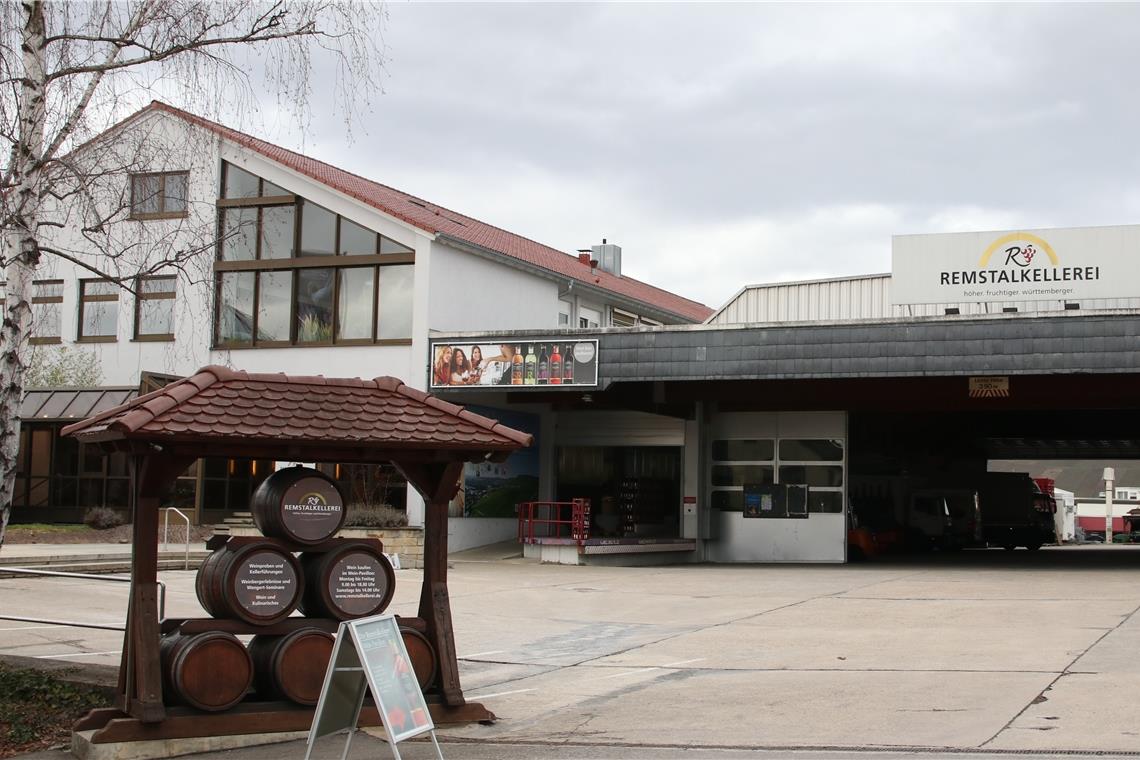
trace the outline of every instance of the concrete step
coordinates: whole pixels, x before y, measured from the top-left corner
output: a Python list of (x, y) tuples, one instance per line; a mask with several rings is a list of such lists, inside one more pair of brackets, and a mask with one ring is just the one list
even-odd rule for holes
[[(17, 567), (32, 569), (38, 569), (61, 572), (92, 574), (129, 574), (131, 567), (129, 556), (121, 559), (109, 559), (82, 561), (44, 565), (23, 564)], [(182, 570), (187, 569), (186, 564), (183, 558), (173, 559), (165, 557), (158, 560), (158, 570)], [(189, 570), (195, 570), (200, 566), (204, 557), (192, 555), (189, 562)], [(0, 565), (0, 578), (31, 577), (24, 574), (6, 573), (4, 567)]]
[[(4, 577), (3, 570), (5, 566), (68, 572), (81, 572), (106, 573), (129, 572), (131, 564), (131, 556), (129, 552), (115, 552), (114, 553), (29, 556), (16, 556), (0, 557), (0, 577)], [(159, 552), (159, 569), (183, 569), (186, 564), (186, 556), (184, 552)], [(211, 553), (197, 550), (189, 552), (189, 567), (195, 570)]]

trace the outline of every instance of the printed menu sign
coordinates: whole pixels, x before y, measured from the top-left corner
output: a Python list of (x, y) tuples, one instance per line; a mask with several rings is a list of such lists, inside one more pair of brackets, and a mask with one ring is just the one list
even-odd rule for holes
[(306, 760), (312, 752), (314, 743), (322, 737), (341, 732), (348, 732), (344, 755), (356, 728), (366, 692), (370, 691), (380, 714), (394, 754), (398, 759), (397, 742), (430, 732), (438, 757), (443, 757), (435, 738), (434, 725), (394, 615), (386, 614), (341, 623), (309, 734)]
[(477, 339), (462, 338), (431, 343), (431, 389), (460, 387), (488, 390), (523, 390), (540, 388), (550, 390), (596, 387), (598, 382), (598, 341), (594, 339), (575, 340), (566, 336), (540, 337), (509, 336), (502, 338), (487, 338), (496, 342), (481, 342)]

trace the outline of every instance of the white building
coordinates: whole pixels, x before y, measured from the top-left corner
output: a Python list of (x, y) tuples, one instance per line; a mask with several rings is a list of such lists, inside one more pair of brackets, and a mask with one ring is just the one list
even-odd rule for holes
[[(65, 221), (63, 228), (46, 233), (48, 245), (133, 286), (137, 295), (64, 258), (48, 256), (36, 274), (33, 325), (35, 351), (49, 354), (61, 347), (93, 352), (102, 370), (102, 390), (28, 392), (23, 411), (25, 452), (15, 501), (14, 520), (77, 520), (89, 506), (125, 506), (125, 464), (56, 437), (57, 427), (131, 395), (141, 382), (162, 384), (165, 376), (182, 376), (210, 363), (251, 371), (334, 376), (395, 376), (420, 389), (428, 385), (428, 339), (435, 331), (598, 328), (613, 325), (701, 323), (711, 309), (621, 274), (621, 249), (612, 243), (595, 246), (592, 254), (568, 254), (295, 152), (156, 102), (75, 151), (72, 158), (87, 168), (103, 222), (96, 226), (61, 201), (44, 214)], [(209, 522), (244, 506), (250, 490), (273, 463), (204, 460), (184, 481), (176, 502), (197, 510), (200, 521)], [(422, 522), (422, 501), (403, 485), (410, 524)], [(113, 260), (96, 254), (101, 249), (117, 252)]]

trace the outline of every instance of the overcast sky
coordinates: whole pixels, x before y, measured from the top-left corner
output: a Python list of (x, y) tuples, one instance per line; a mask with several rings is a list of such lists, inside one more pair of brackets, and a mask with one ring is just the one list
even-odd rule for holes
[(1140, 222), (1140, 44), (1140, 5), (933, 5), (401, 4), (388, 5), (386, 91), (372, 102), (373, 115), (348, 145), (343, 123), (329, 114), (318, 84), (310, 129), (303, 139), (274, 124), (249, 127), (272, 140), (567, 252), (607, 239), (622, 246), (625, 273), (717, 307), (748, 283), (889, 271), (891, 235), (903, 233), (1118, 224)]

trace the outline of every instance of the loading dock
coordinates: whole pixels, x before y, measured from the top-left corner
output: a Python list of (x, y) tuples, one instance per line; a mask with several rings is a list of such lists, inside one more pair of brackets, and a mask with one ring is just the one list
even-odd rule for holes
[[(470, 390), (440, 393), (461, 403), (475, 400), (488, 407), (540, 409), (544, 435), (554, 438), (540, 491), (542, 498), (572, 498), (553, 463), (575, 434), (603, 436), (610, 445), (630, 444), (655, 436), (681, 444), (681, 498), (666, 506), (676, 511), (679, 537), (696, 541), (693, 551), (662, 553), (654, 561), (772, 562), (845, 562), (850, 485), (858, 477), (921, 472), (936, 473), (943, 480), (985, 471), (989, 460), (1018, 458), (1131, 459), (1140, 453), (1140, 312), (1119, 310), (1114, 312), (931, 317), (820, 324), (668, 327), (649, 330), (598, 331), (598, 387), (589, 389), (514, 388), (489, 395)], [(743, 492), (746, 484), (806, 484), (810, 495), (806, 520), (750, 520), (743, 516)], [(479, 342), (539, 339), (526, 334), (507, 336), (479, 335)], [(621, 562), (620, 555), (608, 555), (604, 562)]]

